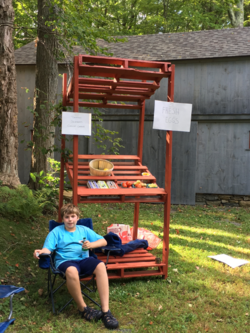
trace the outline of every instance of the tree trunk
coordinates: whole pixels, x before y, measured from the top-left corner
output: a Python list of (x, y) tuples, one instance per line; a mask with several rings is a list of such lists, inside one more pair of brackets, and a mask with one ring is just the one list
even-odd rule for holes
[[(45, 173), (48, 171), (47, 157), (53, 157), (53, 153), (50, 148), (54, 145), (54, 136), (55, 128), (51, 124), (54, 112), (53, 110), (53, 106), (56, 102), (56, 97), (58, 81), (57, 47), (57, 39), (55, 34), (53, 31), (54, 27), (53, 25), (47, 26), (46, 22), (56, 21), (56, 12), (50, 5), (50, 1), (46, 0), (38, 0), (38, 36), (36, 62), (36, 91), (34, 121), (33, 147), (31, 165), (31, 172), (41, 173), (42, 169)], [(37, 189), (39, 184), (34, 184), (30, 178), (29, 183), (30, 187)]]
[(17, 118), (18, 114), (17, 105), (16, 75), (14, 53), (14, 48), (12, 36), (14, 16), (14, 12), (12, 4), (12, 0), (0, 0), (0, 179), (4, 185), (7, 185), (11, 187), (17, 187), (20, 183), (18, 175), (18, 129)]
[(228, 12), (229, 16), (229, 17), (234, 28), (243, 28), (244, 18), (244, 0), (239, 0), (237, 4), (234, 6), (236, 6), (238, 10), (236, 11), (234, 11), (234, 9), (232, 5), (231, 4)]

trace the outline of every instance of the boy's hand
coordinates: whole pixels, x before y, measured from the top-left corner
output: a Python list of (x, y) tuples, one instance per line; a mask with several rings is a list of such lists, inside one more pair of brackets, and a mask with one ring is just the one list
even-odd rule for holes
[(93, 244), (87, 240), (83, 243), (82, 247), (85, 249), (91, 249), (92, 248), (91, 244)]
[(36, 249), (33, 254), (33, 257), (37, 259), (41, 259), (39, 257), (40, 253), (42, 253), (42, 250)]

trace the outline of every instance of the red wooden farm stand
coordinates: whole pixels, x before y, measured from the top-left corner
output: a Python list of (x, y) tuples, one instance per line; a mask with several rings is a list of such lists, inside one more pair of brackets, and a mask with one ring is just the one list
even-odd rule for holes
[[(140, 114), (139, 121), (138, 150), (136, 155), (79, 155), (78, 148), (78, 135), (73, 135), (73, 162), (65, 161), (61, 156), (61, 174), (59, 204), (60, 209), (63, 203), (64, 166), (65, 167), (73, 189), (73, 202), (76, 206), (79, 203), (134, 203), (133, 239), (137, 238), (139, 211), (139, 203), (164, 203), (164, 224), (163, 251), (161, 263), (156, 263), (155, 256), (143, 249), (139, 249), (120, 257), (111, 255), (107, 266), (109, 279), (120, 278), (159, 275), (166, 279), (168, 271), (169, 233), (171, 188), (172, 133), (167, 131), (166, 140), (165, 188), (122, 188), (121, 183), (125, 181), (133, 181), (140, 180), (150, 183), (156, 183), (156, 179), (142, 162), (144, 121), (145, 111), (145, 99), (149, 99), (160, 86), (161, 78), (168, 78), (168, 91), (166, 91), (168, 101), (173, 101), (174, 91), (174, 65), (164, 62), (142, 61), (127, 59), (81, 55), (74, 57), (74, 69), (73, 78), (67, 88), (67, 73), (63, 78), (63, 106), (73, 106), (73, 112), (79, 112), (79, 106), (89, 107), (139, 110)], [(91, 176), (89, 170), (89, 161), (98, 158), (112, 160), (114, 167), (112, 174), (108, 177), (101, 177)], [(119, 188), (116, 189), (91, 189), (87, 187), (87, 180), (113, 180)], [(150, 176), (142, 176), (141, 172), (149, 172)], [(105, 256), (100, 253), (99, 258), (105, 262)], [(62, 148), (66, 147), (64, 137), (62, 141)], [(62, 219), (59, 213), (59, 222)]]

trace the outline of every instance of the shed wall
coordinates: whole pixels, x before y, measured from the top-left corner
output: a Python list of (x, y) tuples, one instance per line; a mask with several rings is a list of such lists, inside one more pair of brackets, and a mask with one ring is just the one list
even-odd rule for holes
[(250, 172), (250, 162), (249, 139), (250, 123), (210, 123), (212, 124), (201, 123), (198, 127), (197, 152), (197, 158), (196, 193), (230, 194), (243, 195), (250, 195), (250, 180), (249, 176)]
[[(195, 193), (250, 194), (250, 185), (248, 179), (249, 151), (244, 150), (248, 148), (250, 125), (250, 106), (249, 99), (250, 77), (250, 56), (240, 58), (180, 61), (176, 61), (175, 88), (175, 102), (193, 104), (192, 126), (190, 133), (182, 133), (174, 132), (173, 139), (172, 202), (178, 204), (195, 204)], [(167, 101), (167, 78), (161, 81), (161, 87), (151, 99), (146, 101), (146, 110), (143, 157), (143, 163), (147, 165), (156, 178), (159, 185), (164, 186), (165, 146), (165, 132), (152, 130), (154, 99)], [(32, 127), (32, 116), (27, 108), (32, 102), (35, 79), (35, 66), (17, 66), (18, 105), (19, 115), (19, 139), (29, 140)], [(128, 110), (120, 110), (110, 109), (104, 111), (104, 126), (109, 129), (116, 130), (124, 141), (125, 149), (121, 149), (121, 154), (136, 154), (138, 129), (138, 114)], [(19, 149), (19, 175), (22, 183), (27, 183), (29, 177), (30, 161), (30, 152), (26, 151), (24, 145), (20, 144)], [(99, 150), (93, 145), (93, 139), (79, 138), (79, 153), (95, 153)], [(59, 76), (58, 95), (60, 97), (62, 84)], [(67, 72), (66, 67), (60, 67), (59, 73)], [(239, 122), (242, 115), (246, 118), (246, 122)], [(28, 95), (22, 87), (29, 87)], [(230, 117), (229, 122), (225, 124), (225, 117)], [(67, 146), (72, 148), (72, 142), (68, 141)], [(60, 158), (59, 154), (55, 154), (56, 159)], [(60, 134), (60, 129), (57, 129), (56, 133)]]

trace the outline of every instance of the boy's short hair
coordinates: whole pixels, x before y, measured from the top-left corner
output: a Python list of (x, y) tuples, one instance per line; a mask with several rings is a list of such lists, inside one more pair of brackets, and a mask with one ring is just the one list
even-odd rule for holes
[(67, 203), (69, 204), (66, 204), (61, 207), (61, 212), (60, 210), (61, 214), (62, 218), (63, 218), (65, 214), (76, 214), (79, 218), (80, 214), (80, 211), (78, 207), (71, 203)]

